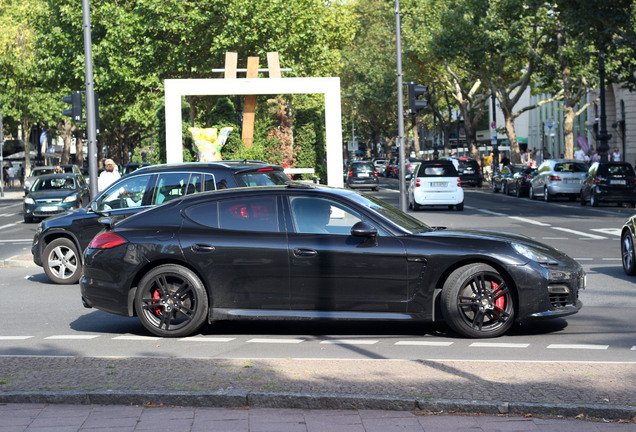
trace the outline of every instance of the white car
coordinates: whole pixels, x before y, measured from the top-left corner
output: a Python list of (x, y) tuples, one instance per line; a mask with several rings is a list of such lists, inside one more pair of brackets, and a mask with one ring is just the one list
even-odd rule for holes
[(453, 163), (447, 160), (422, 161), (417, 171), (417, 175), (412, 177), (409, 187), (408, 195), (409, 207), (414, 210), (418, 210), (424, 206), (434, 206), (447, 205), (449, 209), (463, 210), (464, 206), (464, 192), (461, 186), (461, 181), (458, 173)]

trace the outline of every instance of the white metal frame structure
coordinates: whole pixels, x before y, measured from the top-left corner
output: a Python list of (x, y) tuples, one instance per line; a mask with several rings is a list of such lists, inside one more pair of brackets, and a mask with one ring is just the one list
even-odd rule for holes
[(167, 163), (183, 162), (183, 147), (181, 107), (181, 97), (187, 95), (231, 95), (324, 94), (325, 100), (325, 105), (327, 156), (327, 181), (330, 186), (343, 187), (343, 171), (340, 79), (335, 76), (325, 78), (273, 78), (247, 79), (171, 79), (165, 80), (166, 140)]

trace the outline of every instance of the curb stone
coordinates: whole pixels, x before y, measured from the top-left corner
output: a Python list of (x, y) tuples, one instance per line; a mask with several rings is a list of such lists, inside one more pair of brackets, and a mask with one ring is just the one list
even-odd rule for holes
[(327, 410), (335, 409), (352, 410), (423, 411), (437, 413), (463, 413), (526, 415), (575, 417), (581, 415), (588, 417), (612, 420), (623, 420), (636, 418), (636, 407), (615, 405), (611, 406), (588, 404), (554, 404), (467, 400), (402, 398), (378, 395), (348, 395), (336, 394), (255, 392), (231, 390), (212, 392), (115, 391), (97, 392), (68, 391), (50, 392), (0, 392), (0, 404), (31, 403), (89, 405), (153, 405), (228, 408), (273, 408)]

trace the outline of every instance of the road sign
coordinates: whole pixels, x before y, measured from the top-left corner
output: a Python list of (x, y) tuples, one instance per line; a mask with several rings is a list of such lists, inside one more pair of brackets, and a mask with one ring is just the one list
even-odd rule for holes
[(496, 129), (496, 123), (494, 120), (491, 124), (491, 129)]

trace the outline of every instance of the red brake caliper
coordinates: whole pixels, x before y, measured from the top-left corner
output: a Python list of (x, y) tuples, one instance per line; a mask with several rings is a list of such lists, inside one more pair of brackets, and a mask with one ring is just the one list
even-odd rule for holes
[[(157, 300), (160, 299), (160, 295), (158, 291), (159, 290), (154, 290), (152, 296), (152, 298)], [(161, 313), (161, 308), (155, 308), (154, 310), (157, 315), (160, 315)]]
[[(504, 296), (500, 296), (496, 298), (495, 302), (495, 306), (500, 309), (503, 310), (504, 308), (505, 300)], [(491, 280), (491, 283), (494, 293), (495, 296), (499, 294), (502, 291), (498, 289), (499, 285), (495, 282)]]

